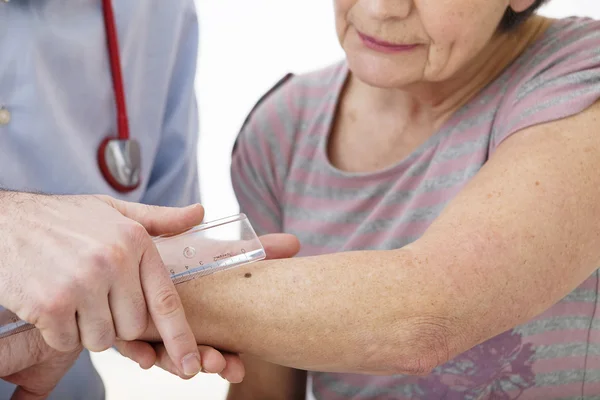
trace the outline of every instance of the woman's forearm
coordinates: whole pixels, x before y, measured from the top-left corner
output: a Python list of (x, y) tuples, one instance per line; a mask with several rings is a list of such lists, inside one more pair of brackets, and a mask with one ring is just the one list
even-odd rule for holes
[[(374, 251), (349, 253), (274, 261), (265, 261), (237, 269), (215, 274), (179, 285), (179, 290), (189, 320), (199, 343), (206, 344), (229, 351), (246, 353), (277, 364), (308, 370), (377, 373), (423, 373), (432, 362), (428, 358), (446, 356), (434, 353), (444, 346), (439, 327), (446, 325), (435, 313), (445, 308), (439, 301), (434, 288), (425, 281), (426, 276), (416, 272), (413, 257), (408, 251)], [(159, 339), (152, 334), (143, 339)]]
[[(530, 319), (551, 306), (585, 278), (582, 267), (574, 265), (567, 275), (565, 265), (548, 263), (516, 263), (508, 256), (482, 257), (476, 239), (459, 249), (452, 250), (455, 241), (448, 239), (446, 245), (426, 251), (426, 245), (391, 251), (366, 251), (261, 262), (194, 280), (177, 286), (197, 342), (223, 350), (248, 354), (272, 363), (303, 370), (379, 374), (423, 374), (483, 341)], [(159, 340), (157, 333), (148, 333), (143, 340)], [(538, 258), (533, 250), (529, 255), (521, 254), (526, 260)], [(542, 276), (546, 284), (539, 284)]]

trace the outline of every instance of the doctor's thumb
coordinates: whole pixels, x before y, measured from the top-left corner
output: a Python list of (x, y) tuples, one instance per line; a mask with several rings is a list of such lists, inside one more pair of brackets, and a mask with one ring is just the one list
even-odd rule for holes
[(202, 222), (204, 217), (204, 208), (199, 204), (195, 204), (185, 207), (168, 207), (149, 205), (138, 203), (122, 201), (108, 196), (98, 196), (100, 199), (119, 211), (122, 215), (139, 223), (147, 230), (150, 235), (155, 236), (167, 234), (174, 234), (182, 232)]

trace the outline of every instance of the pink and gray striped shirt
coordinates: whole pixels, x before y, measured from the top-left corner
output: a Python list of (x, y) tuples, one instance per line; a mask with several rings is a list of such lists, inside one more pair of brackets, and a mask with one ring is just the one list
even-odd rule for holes
[[(232, 180), (242, 211), (246, 213), (259, 233), (288, 232), (297, 235), (302, 245), (301, 256), (366, 249), (397, 249), (417, 239), (450, 201), (478, 171), (503, 140), (523, 128), (579, 113), (600, 98), (600, 21), (574, 17), (556, 21), (546, 33), (506, 69), (499, 77), (453, 115), (439, 131), (407, 157), (391, 167), (375, 173), (351, 173), (340, 171), (330, 164), (326, 151), (335, 112), (348, 71), (345, 61), (312, 73), (290, 77), (265, 95), (249, 115), (240, 133), (233, 151)], [(540, 316), (467, 351), (423, 377), (312, 373), (313, 394), (318, 400), (379, 399), (565, 399), (600, 398), (600, 316), (598, 312), (600, 276), (597, 270), (579, 287)]]

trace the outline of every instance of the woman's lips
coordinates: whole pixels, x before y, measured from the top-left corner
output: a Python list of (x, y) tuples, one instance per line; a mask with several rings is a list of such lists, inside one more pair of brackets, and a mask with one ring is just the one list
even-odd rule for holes
[(418, 46), (418, 44), (398, 44), (382, 41), (370, 36), (364, 34), (358, 31), (358, 35), (365, 46), (373, 50), (386, 53), (396, 53), (408, 51), (412, 50)]

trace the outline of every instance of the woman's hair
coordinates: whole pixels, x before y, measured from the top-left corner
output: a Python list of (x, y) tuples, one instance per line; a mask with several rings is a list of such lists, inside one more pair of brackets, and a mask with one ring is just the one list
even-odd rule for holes
[(529, 18), (539, 8), (545, 3), (550, 0), (536, 0), (529, 8), (522, 12), (518, 13), (514, 12), (510, 6), (505, 13), (503, 18), (501, 21), (499, 28), (502, 31), (506, 31), (510, 30), (514, 28)]

